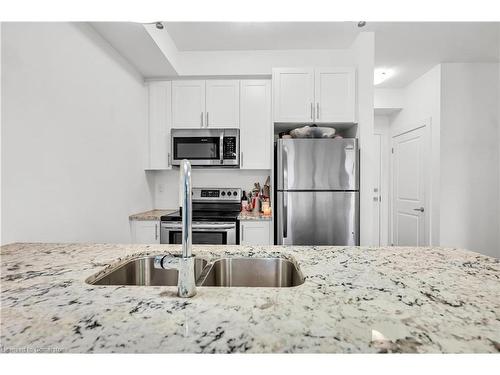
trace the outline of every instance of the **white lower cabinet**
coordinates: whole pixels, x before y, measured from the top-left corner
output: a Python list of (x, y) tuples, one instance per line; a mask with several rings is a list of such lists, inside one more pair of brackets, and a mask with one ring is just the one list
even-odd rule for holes
[(148, 221), (134, 220), (130, 220), (131, 235), (132, 243), (141, 244), (160, 244), (160, 223), (158, 220)]
[(271, 236), (271, 221), (267, 220), (251, 220), (247, 221), (240, 221), (240, 245), (272, 245)]

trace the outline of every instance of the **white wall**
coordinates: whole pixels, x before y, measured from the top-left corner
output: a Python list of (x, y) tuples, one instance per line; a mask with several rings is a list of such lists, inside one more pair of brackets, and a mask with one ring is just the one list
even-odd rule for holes
[[(262, 188), (267, 177), (272, 172), (269, 170), (239, 170), (229, 169), (225, 170), (217, 169), (206, 169), (192, 168), (192, 187), (238, 187), (248, 191), (252, 189), (254, 182), (259, 182)], [(178, 187), (179, 169), (175, 169), (168, 171), (149, 172), (155, 174), (155, 185), (154, 200), (156, 208), (177, 209), (179, 206), (179, 191)], [(271, 183), (271, 189), (273, 184)]]
[(374, 90), (374, 108), (379, 109), (394, 109), (403, 108), (404, 104), (404, 100), (406, 89), (399, 89), (378, 88)]
[(374, 34), (370, 32), (364, 32), (359, 34), (352, 46), (356, 58), (357, 74), (357, 105), (358, 133), (360, 145), (360, 168), (361, 172), (360, 181), (360, 244), (368, 246), (372, 245), (373, 235), (373, 177), (372, 172), (374, 168), (373, 164), (374, 142), (374, 92), (373, 83), (374, 61)]
[(486, 254), (500, 257), (498, 229), (499, 223), (499, 177), (498, 173), (499, 157), (498, 126), (498, 64), (442, 63), (441, 74), (442, 79), (441, 120), (441, 210), (440, 237), (441, 245), (461, 247)]
[(404, 99), (403, 110), (394, 114), (391, 118), (391, 136), (397, 135), (426, 123), (430, 125), (431, 129), (431, 162), (432, 168), (430, 172), (432, 198), (430, 202), (430, 245), (439, 245), (439, 226), (440, 222), (439, 217), (440, 173), (440, 111), (441, 89), (441, 67), (438, 65), (408, 85), (404, 91)]
[(152, 207), (151, 195), (144, 171), (142, 158), (145, 153), (146, 91), (141, 77), (125, 63), (99, 35), (86, 24), (64, 23), (4, 23), (2, 33), (2, 228), (2, 242), (27, 241), (129, 242), (128, 214)]
[(380, 207), (380, 243), (382, 247), (390, 244), (389, 235), (389, 211), (390, 207), (389, 203), (390, 191), (389, 192), (390, 173), (390, 117), (386, 115), (374, 115), (374, 134), (379, 134), (381, 138), (380, 178), (380, 194), (381, 198)]

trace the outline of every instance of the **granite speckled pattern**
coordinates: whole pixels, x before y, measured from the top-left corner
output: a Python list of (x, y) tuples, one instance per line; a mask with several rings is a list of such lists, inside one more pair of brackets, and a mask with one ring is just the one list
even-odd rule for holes
[(289, 257), (298, 263), (306, 279), (303, 285), (291, 288), (231, 288), (199, 287), (197, 296), (190, 299), (178, 299), (175, 287), (126, 286), (94, 286), (84, 283), (87, 278), (121, 259), (148, 254), (179, 253), (179, 245), (41, 244), (19, 244), (4, 245), (1, 249), (1, 351), (112, 352), (184, 352), (207, 353), (262, 352), (326, 352), (333, 353), (412, 352), (427, 353), (448, 352), (461, 353), (496, 352), (500, 351), (500, 265), (497, 259), (458, 249), (428, 248), (294, 247), (194, 246), (194, 253), (209, 260), (227, 256)]
[(129, 216), (129, 220), (142, 221), (149, 221), (160, 220), (161, 216), (169, 214), (176, 211), (175, 209), (155, 209), (151, 210), (135, 214)]
[(243, 211), (239, 214), (238, 218), (240, 221), (255, 220), (261, 220), (268, 221), (272, 220), (270, 215), (265, 215), (262, 213), (258, 212), (254, 213), (254, 212)]

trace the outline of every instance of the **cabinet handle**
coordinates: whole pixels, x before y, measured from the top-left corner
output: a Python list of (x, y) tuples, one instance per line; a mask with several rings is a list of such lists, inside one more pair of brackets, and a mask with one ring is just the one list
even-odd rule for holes
[(171, 155), (172, 154), (168, 153), (167, 160), (167, 166), (171, 166)]
[(204, 115), (203, 117), (203, 112), (201, 112), (201, 126), (202, 128), (204, 124), (203, 123), (203, 119)]
[(244, 226), (242, 223), (241, 228), (241, 241), (244, 241)]
[(158, 238), (158, 224), (155, 224), (155, 242)]
[(209, 114), (207, 110), (206, 115), (206, 127), (210, 126), (209, 125)]
[(313, 104), (311, 101), (310, 108), (310, 116), (312, 120), (314, 120), (313, 109)]
[(316, 119), (320, 120), (319, 119), (320, 115), (319, 102), (317, 102), (316, 107)]

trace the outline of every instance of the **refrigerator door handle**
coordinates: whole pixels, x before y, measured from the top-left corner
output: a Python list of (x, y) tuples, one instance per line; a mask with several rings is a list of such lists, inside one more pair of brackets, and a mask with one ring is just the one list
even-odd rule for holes
[(287, 236), (287, 228), (288, 208), (288, 194), (285, 190), (285, 192), (283, 192), (283, 232), (283, 238), (286, 238)]
[(288, 150), (286, 146), (283, 146), (282, 161), (283, 181), (283, 190), (287, 190), (288, 188)]

